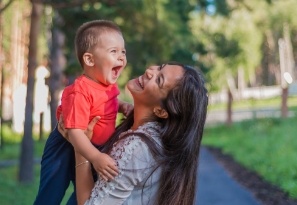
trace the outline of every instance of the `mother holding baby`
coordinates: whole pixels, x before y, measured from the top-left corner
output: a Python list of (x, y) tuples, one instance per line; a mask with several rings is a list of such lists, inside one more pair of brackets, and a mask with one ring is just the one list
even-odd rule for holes
[[(200, 146), (206, 118), (208, 99), (203, 77), (200, 72), (193, 68), (179, 63), (167, 63), (148, 67), (143, 75), (129, 81), (127, 87), (133, 98), (134, 110), (118, 127), (104, 148), (104, 152), (109, 154), (116, 162), (119, 172), (113, 181), (107, 181), (100, 177), (94, 182), (91, 170), (91, 165), (87, 163), (81, 163), (87, 161), (76, 151), (76, 164), (82, 164), (76, 168), (76, 187), (78, 204), (103, 204), (112, 205), (116, 204), (133, 205), (191, 205), (195, 203), (198, 165)], [(90, 131), (98, 119), (94, 119), (89, 126)], [(64, 128), (60, 126), (60, 130)]]

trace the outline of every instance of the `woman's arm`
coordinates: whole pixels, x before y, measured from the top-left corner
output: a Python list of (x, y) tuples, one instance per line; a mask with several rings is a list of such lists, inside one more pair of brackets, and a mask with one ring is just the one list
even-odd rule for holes
[[(91, 194), (91, 192), (94, 186), (94, 180), (92, 174), (91, 168), (91, 164), (87, 161), (87, 159), (82, 156), (79, 152), (75, 151), (75, 157), (76, 165), (75, 170), (76, 168), (76, 193), (78, 205), (83, 205), (89, 198)], [(93, 129), (100, 117), (95, 117), (89, 124), (87, 128), (84, 133), (90, 140), (91, 138), (93, 133)]]
[(76, 152), (75, 151), (76, 171), (76, 192), (78, 205), (82, 205), (89, 199), (92, 189), (94, 186), (94, 182), (91, 170), (91, 165), (80, 153)]

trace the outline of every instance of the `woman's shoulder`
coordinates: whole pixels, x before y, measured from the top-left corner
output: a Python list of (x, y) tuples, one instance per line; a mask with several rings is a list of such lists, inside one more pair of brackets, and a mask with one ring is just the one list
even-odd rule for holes
[(151, 153), (148, 146), (141, 136), (139, 134), (143, 134), (147, 136), (147, 137), (151, 137), (154, 142), (158, 144), (160, 144), (160, 137), (159, 139), (161, 128), (159, 124), (155, 122), (148, 122), (141, 126), (136, 130), (135, 131), (129, 130), (121, 134), (120, 137), (126, 136), (121, 140), (120, 140), (114, 145), (112, 150), (110, 154), (119, 164), (120, 166), (125, 164), (129, 161), (131, 160), (135, 162), (139, 160), (143, 161), (144, 159), (149, 160), (152, 158)]
[(137, 130), (129, 130), (120, 134), (120, 139), (123, 138), (123, 139), (118, 141), (118, 143), (122, 143), (125, 146), (132, 146), (136, 144), (143, 146), (147, 146), (144, 140), (142, 135), (144, 135), (152, 140), (157, 143), (160, 144), (160, 137), (161, 127), (159, 123), (157, 122), (148, 122), (138, 127)]
[(155, 137), (159, 138), (160, 137), (161, 127), (160, 123), (156, 122), (148, 122), (146, 123), (141, 126), (139, 126), (139, 128), (134, 132), (140, 132), (145, 134), (150, 137)]
[(146, 135), (147, 137), (158, 138), (160, 137), (161, 128), (160, 123), (156, 122), (147, 122), (137, 128), (138, 129), (134, 131), (132, 130), (131, 129), (125, 132), (120, 135), (120, 138), (126, 135), (130, 136), (128, 137), (133, 137), (137, 139), (142, 138), (139, 135), (140, 133)]

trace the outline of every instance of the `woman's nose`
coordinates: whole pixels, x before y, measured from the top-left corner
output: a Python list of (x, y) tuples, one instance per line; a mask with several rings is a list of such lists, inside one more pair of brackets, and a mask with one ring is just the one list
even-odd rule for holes
[(153, 67), (148, 67), (150, 68), (147, 68), (145, 72), (146, 76), (150, 79), (153, 77), (155, 70)]

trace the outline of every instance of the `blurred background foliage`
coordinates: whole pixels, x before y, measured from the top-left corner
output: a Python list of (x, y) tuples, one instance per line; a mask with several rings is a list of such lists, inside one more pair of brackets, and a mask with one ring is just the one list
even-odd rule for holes
[[(41, 63), (42, 57), (47, 56), (50, 60), (50, 49), (55, 49), (53, 42), (52, 29), (59, 29), (64, 37), (62, 45), (63, 54), (66, 59), (66, 63), (62, 67), (66, 76), (77, 75), (81, 70), (74, 53), (74, 37), (76, 29), (83, 23), (95, 19), (109, 19), (117, 23), (122, 29), (126, 42), (128, 63), (126, 72), (120, 82), (121, 87), (130, 78), (142, 74), (146, 66), (171, 60), (178, 61), (199, 67), (207, 77), (208, 86), (211, 91), (218, 91), (227, 86), (227, 75), (235, 79), (240, 78), (245, 86), (275, 85), (280, 83), (278, 40), (284, 37), (284, 27), (288, 27), (293, 52), (297, 45), (296, 35), (297, 21), (294, 15), (297, 2), (292, 0), (192, 0), (94, 0), (77, 1), (66, 0), (62, 2), (57, 0), (33, 0), (30, 2), (44, 5), (40, 34), (37, 38), (39, 43), (38, 62)], [(7, 38), (13, 30), (13, 17), (17, 11), (24, 17), (20, 20), (29, 26), (28, 18), (30, 14), (30, 4), (26, 1), (14, 0), (10, 6), (1, 12), (2, 17), (3, 41), (3, 51), (7, 57), (11, 47), (11, 38)], [(2, 6), (9, 2), (9, 0), (2, 0)], [(9, 63), (8, 57), (4, 64)]]

